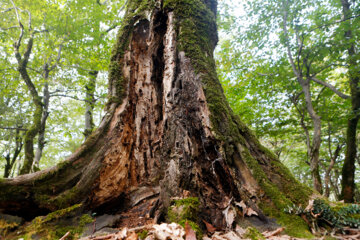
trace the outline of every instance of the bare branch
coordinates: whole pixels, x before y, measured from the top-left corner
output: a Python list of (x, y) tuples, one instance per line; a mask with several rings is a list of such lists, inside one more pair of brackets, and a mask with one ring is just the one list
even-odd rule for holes
[(15, 70), (17, 69), (13, 67), (9, 67), (9, 68), (0, 69), (0, 71), (14, 70)]
[(69, 66), (64, 66), (70, 68), (75, 68), (80, 69), (84, 71), (91, 72), (89, 71), (93, 71), (94, 70), (86, 69), (85, 68), (78, 66), (80, 65), (67, 65)]
[(45, 30), (34, 30), (32, 33), (32, 35), (39, 34), (37, 33), (49, 32), (49, 30), (47, 29), (43, 29)]
[(9, 130), (18, 130), (23, 131), (27, 131), (29, 130), (24, 128), (18, 127), (6, 127), (0, 126), (0, 129)]
[(5, 13), (10, 11), (16, 8), (12, 7), (7, 9), (6, 9), (0, 13)]
[(39, 71), (30, 67), (27, 66), (26, 68), (31, 70), (37, 73), (41, 74), (41, 71)]
[(4, 31), (15, 28), (20, 28), (20, 27), (16, 25), (17, 26), (13, 26), (6, 28), (1, 28), (0, 26), (0, 30)]
[(294, 73), (296, 76), (298, 80), (302, 80), (300, 72), (298, 71), (294, 62), (293, 57), (291, 52), (289, 39), (287, 26), (288, 12), (286, 9), (286, 5), (284, 2), (283, 7), (283, 28), (285, 39), (286, 46), (288, 58), (291, 65)]
[(314, 77), (323, 71), (333, 66), (347, 66), (343, 64), (331, 64), (327, 65), (322, 68), (310, 76), (313, 77)]
[(50, 97), (62, 97), (69, 98), (79, 101), (89, 102), (90, 103), (88, 100), (84, 99), (80, 99), (77, 97), (72, 96), (63, 94), (50, 94)]
[(21, 22), (20, 16), (18, 12), (18, 8), (17, 8), (12, 0), (10, 0), (12, 4), (14, 7), (15, 11), (19, 26), (21, 30), (18, 41), (19, 42), (15, 43), (15, 48), (16, 48), (18, 52), (21, 44), (21, 42), (22, 38), (24, 34), (24, 28)]
[(331, 23), (325, 24), (309, 30), (309, 32), (315, 31), (315, 30), (326, 27), (337, 24), (343, 22), (356, 18), (360, 17), (360, 14), (356, 15), (343, 19), (335, 21)]
[(324, 82), (314, 77), (310, 77), (310, 79), (317, 83), (330, 89), (331, 90), (340, 97), (344, 99), (348, 99), (351, 97), (348, 95), (344, 94), (337, 89), (336, 88), (336, 87), (326, 82)]
[(50, 71), (54, 70), (57, 66), (61, 58), (61, 54), (63, 46), (64, 41), (61, 43), (60, 43), (57, 56), (55, 64), (50, 67), (49, 71)]

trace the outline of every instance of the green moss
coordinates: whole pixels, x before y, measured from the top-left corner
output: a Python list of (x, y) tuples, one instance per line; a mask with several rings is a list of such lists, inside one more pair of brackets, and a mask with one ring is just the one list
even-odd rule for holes
[(138, 237), (143, 240), (144, 239), (146, 238), (149, 232), (148, 230), (144, 230), (138, 233)]
[(43, 223), (54, 220), (54, 219), (58, 219), (65, 216), (66, 215), (74, 211), (75, 210), (79, 209), (82, 205), (83, 204), (77, 204), (70, 207), (56, 211), (53, 212), (47, 215), (43, 221)]
[(78, 210), (81, 208), (81, 204), (77, 204), (68, 208), (56, 211), (51, 213), (46, 216), (41, 216), (36, 218), (28, 225), (22, 230), (26, 233), (21, 236), (25, 239), (31, 239), (35, 237), (35, 236), (41, 239), (58, 239), (65, 235), (68, 232), (70, 232), (70, 236), (66, 239), (78, 239), (83, 231), (86, 224), (93, 222), (93, 220), (90, 215), (86, 214), (79, 216), (76, 215)]
[(173, 200), (173, 205), (169, 207), (168, 212), (168, 219), (170, 222), (174, 222), (179, 223), (185, 220), (197, 221), (197, 217), (199, 205), (200, 204), (198, 198), (192, 197), (177, 200)]
[(180, 199), (172, 201), (172, 205), (168, 208), (167, 218), (169, 222), (174, 222), (179, 224), (185, 228), (185, 224), (187, 221), (190, 226), (196, 233), (198, 239), (202, 239), (202, 237), (203, 233), (202, 233), (201, 229), (197, 223), (199, 221), (198, 216), (199, 207), (200, 203), (198, 198), (194, 197), (190, 197), (188, 198)]
[(248, 227), (246, 230), (244, 237), (252, 240), (265, 240), (265, 238), (257, 229), (252, 227)]
[(110, 95), (108, 101), (108, 105), (112, 103), (121, 103), (126, 96), (127, 80), (124, 78), (122, 70), (124, 65), (123, 61), (124, 55), (129, 45), (134, 27), (135, 23), (140, 20), (148, 18), (148, 12), (154, 8), (155, 1), (141, 0), (136, 0), (128, 2), (127, 10), (123, 20), (123, 23), (117, 35), (117, 40), (111, 54), (111, 59), (109, 67), (109, 84), (110, 88), (115, 87), (116, 91), (114, 95)]
[(15, 222), (10, 222), (3, 219), (0, 219), (0, 236), (6, 236), (9, 231), (13, 230), (19, 226), (19, 223)]

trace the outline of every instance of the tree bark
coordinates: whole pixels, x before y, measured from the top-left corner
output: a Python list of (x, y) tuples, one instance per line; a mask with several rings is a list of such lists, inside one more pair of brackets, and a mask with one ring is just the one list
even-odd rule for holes
[[(199, 218), (219, 228), (231, 227), (224, 211), (242, 200), (258, 213), (260, 220), (267, 221), (258, 205), (267, 206), (280, 211), (290, 204), (306, 204), (313, 191), (298, 182), (273, 154), (261, 145), (252, 132), (235, 116), (227, 103), (216, 73), (213, 51), (217, 42), (216, 23), (216, 0), (166, 0), (162, 1), (132, 0), (128, 4), (123, 26), (120, 30), (111, 59), (109, 78), (109, 100), (106, 113), (100, 125), (77, 151), (64, 162), (52, 168), (0, 182), (0, 207), (4, 212), (20, 214), (30, 218), (40, 213), (66, 207), (81, 201), (87, 209), (101, 213), (109, 210), (125, 212), (131, 211), (140, 203), (157, 210), (150, 217), (158, 217), (165, 212), (173, 197), (182, 197), (184, 191), (200, 200)], [(141, 213), (133, 211), (132, 216)]]
[(11, 158), (10, 152), (5, 156), (6, 164), (5, 162), (4, 172), (3, 178), (7, 178), (9, 177), (15, 163), (18, 158), (18, 157), (21, 152), (23, 146), (22, 137), (20, 134), (20, 129), (16, 129), (15, 138), (15, 146), (13, 154)]
[(85, 113), (85, 127), (84, 132), (85, 140), (89, 137), (93, 130), (95, 126), (93, 119), (93, 111), (95, 106), (96, 100), (94, 95), (96, 87), (96, 80), (98, 73), (98, 71), (92, 71), (88, 73), (90, 75), (88, 84), (85, 87), (86, 92), (85, 105), (86, 106)]
[[(351, 95), (351, 107), (352, 113), (348, 120), (347, 128), (346, 145), (346, 151), (344, 163), (342, 170), (342, 197), (345, 202), (354, 202), (355, 180), (355, 162), (357, 150), (357, 138), (356, 140), (357, 127), (360, 117), (360, 90), (359, 86), (360, 82), (360, 70), (356, 58), (356, 53), (355, 46), (353, 42), (352, 29), (350, 20), (346, 23), (345, 40), (348, 45), (347, 54), (348, 52), (348, 58), (347, 60), (349, 68), (349, 72), (348, 72)], [(343, 18), (348, 19), (352, 15), (350, 7), (350, 2), (347, 0), (341, 0), (343, 11)]]
[(39, 127), (38, 138), (38, 145), (36, 150), (35, 155), (34, 161), (32, 167), (32, 172), (38, 171), (40, 168), (39, 163), (40, 165), (40, 160), (42, 156), (43, 150), (45, 146), (45, 136), (46, 122), (49, 115), (49, 108), (50, 96), (48, 80), (49, 80), (49, 73), (50, 71), (47, 62), (44, 66), (44, 80), (45, 80), (43, 92), (43, 109), (41, 119), (41, 123)]
[(41, 117), (43, 113), (43, 106), (40, 95), (39, 96), (35, 86), (32, 81), (27, 71), (27, 64), (32, 50), (33, 42), (33, 36), (31, 36), (28, 41), (24, 55), (22, 57), (19, 51), (20, 46), (20, 42), (14, 46), (15, 50), (15, 56), (18, 62), (18, 70), (28, 89), (32, 98), (33, 102), (35, 106), (35, 109), (33, 113), (33, 122), (32, 124), (26, 133), (24, 140), (24, 144), (25, 158), (24, 163), (20, 171), (20, 175), (29, 173), (32, 167), (34, 159), (34, 140), (39, 131), (41, 124)]

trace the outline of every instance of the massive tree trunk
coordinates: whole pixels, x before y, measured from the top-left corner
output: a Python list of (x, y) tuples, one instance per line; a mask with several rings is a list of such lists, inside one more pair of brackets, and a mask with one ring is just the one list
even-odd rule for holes
[(348, 19), (346, 25), (345, 38), (347, 42), (348, 46), (347, 50), (348, 56), (347, 60), (349, 68), (349, 79), (351, 95), (351, 101), (352, 111), (351, 115), (348, 120), (346, 143), (346, 153), (344, 163), (342, 170), (342, 197), (345, 202), (354, 202), (355, 190), (355, 161), (357, 153), (357, 138), (356, 140), (357, 127), (360, 117), (360, 90), (359, 86), (360, 82), (360, 70), (359, 65), (357, 61), (357, 57), (352, 30), (352, 26), (351, 21), (352, 13), (350, 7), (350, 2), (347, 0), (341, 0), (343, 12), (343, 19)]
[[(159, 217), (169, 205), (173, 197), (194, 196), (200, 200), (200, 218), (220, 228), (227, 227), (224, 208), (242, 201), (256, 211), (261, 219), (267, 221), (258, 205), (268, 214), (280, 211), (290, 203), (305, 204), (312, 193), (310, 189), (298, 183), (274, 155), (261, 145), (251, 131), (235, 116), (227, 103), (216, 74), (213, 51), (217, 42), (216, 23), (216, 0), (165, 0), (161, 1), (131, 0), (128, 4), (123, 26), (120, 31), (111, 59), (109, 79), (109, 101), (106, 114), (98, 128), (72, 156), (62, 163), (49, 169), (0, 182), (0, 207), (4, 212), (24, 215), (29, 218), (44, 212), (66, 207), (81, 201), (86, 208), (100, 213), (115, 209), (124, 212), (133, 210), (140, 202), (155, 210), (150, 212), (150, 217)], [(133, 216), (142, 211), (132, 211)]]

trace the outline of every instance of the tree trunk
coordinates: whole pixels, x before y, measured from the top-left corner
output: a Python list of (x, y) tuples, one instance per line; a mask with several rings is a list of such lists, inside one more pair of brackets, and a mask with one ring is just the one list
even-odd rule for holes
[[(283, 1), (283, 31), (285, 38), (285, 45), (287, 52), (287, 56), (290, 64), (298, 82), (301, 87), (304, 94), (306, 105), (306, 109), (312, 120), (314, 128), (313, 135), (312, 144), (310, 148), (310, 141), (308, 133), (306, 128), (302, 123), (302, 126), (305, 131), (307, 147), (308, 156), (310, 159), (310, 166), (314, 189), (321, 193), (322, 193), (322, 188), (321, 177), (319, 171), (319, 155), (321, 143), (321, 121), (320, 117), (316, 112), (313, 106), (311, 97), (310, 84), (310, 80), (311, 80), (309, 76), (305, 77), (302, 72), (302, 68), (299, 63), (296, 66), (291, 50), (288, 29), (287, 25), (288, 17), (288, 1)], [(303, 59), (303, 65), (308, 68), (307, 59)], [(302, 56), (298, 55), (298, 62), (301, 57)], [(309, 75), (309, 69), (307, 69), (307, 75)], [(300, 54), (301, 50), (297, 53)]]
[(84, 132), (85, 140), (89, 137), (95, 127), (93, 119), (93, 111), (95, 106), (96, 100), (94, 95), (96, 87), (96, 80), (98, 73), (98, 71), (91, 71), (90, 73), (89, 71), (90, 78), (89, 76), (89, 81), (85, 87), (86, 91), (85, 106), (86, 104), (85, 115), (85, 127)]
[[(184, 191), (200, 200), (200, 218), (218, 228), (229, 227), (225, 211), (228, 207), (242, 201), (256, 211), (262, 220), (267, 221), (258, 205), (267, 209), (267, 213), (281, 211), (290, 204), (306, 204), (312, 191), (298, 182), (273, 154), (261, 145), (252, 132), (235, 116), (227, 103), (216, 74), (213, 51), (217, 42), (216, 25), (216, 0), (167, 0), (161, 1), (133, 0), (128, 2), (127, 11), (111, 59), (109, 79), (109, 101), (106, 114), (100, 125), (78, 150), (63, 163), (46, 170), (0, 182), (0, 207), (4, 212), (20, 214), (30, 218), (40, 213), (65, 207), (81, 202), (89, 209), (101, 213), (110, 210), (131, 211), (140, 203), (158, 211), (151, 211), (150, 217), (159, 217), (169, 205), (172, 198), (183, 196)], [(133, 211), (132, 216), (141, 213)]]
[[(346, 24), (345, 39), (348, 45), (347, 51), (348, 53), (348, 60), (349, 71), (348, 73), (350, 86), (351, 96), (352, 113), (348, 120), (346, 143), (346, 151), (344, 163), (342, 170), (342, 191), (341, 195), (345, 202), (354, 202), (355, 180), (355, 162), (357, 150), (357, 144), (356, 137), (357, 127), (360, 117), (360, 90), (359, 86), (360, 82), (360, 70), (357, 61), (355, 46), (353, 42), (354, 40), (352, 34), (352, 27), (351, 20), (348, 20)], [(350, 7), (350, 2), (347, 0), (341, 0), (343, 11), (343, 19), (349, 19), (352, 15)]]
[(48, 82), (49, 71), (48, 70), (47, 64), (45, 64), (45, 68), (44, 77), (45, 81), (43, 93), (43, 110), (41, 118), (41, 123), (39, 127), (38, 140), (38, 145), (36, 150), (35, 155), (34, 161), (32, 167), (32, 172), (39, 171), (40, 168), (39, 163), (40, 165), (40, 160), (42, 156), (43, 150), (45, 146), (45, 136), (46, 122), (49, 115), (49, 108), (50, 96)]
[(322, 193), (322, 186), (321, 179), (319, 171), (319, 157), (321, 142), (321, 121), (320, 116), (318, 116), (313, 107), (310, 90), (310, 79), (305, 80), (301, 79), (299, 82), (302, 88), (305, 97), (306, 107), (307, 105), (307, 110), (312, 120), (314, 128), (313, 132), (313, 136), (310, 154), (310, 166), (314, 189), (321, 193)]
[(26, 50), (23, 57), (21, 55), (19, 51), (20, 43), (14, 45), (15, 51), (15, 56), (18, 62), (18, 70), (28, 89), (32, 98), (33, 102), (35, 106), (35, 109), (33, 113), (33, 120), (32, 124), (26, 133), (24, 140), (24, 144), (25, 158), (24, 163), (20, 171), (20, 175), (30, 173), (33, 164), (34, 158), (34, 140), (39, 131), (41, 124), (41, 117), (43, 113), (43, 105), (41, 101), (41, 97), (39, 96), (35, 86), (31, 80), (30, 76), (28, 75), (27, 68), (27, 64), (32, 50), (33, 42), (33, 36), (31, 36), (27, 43)]
[(11, 158), (10, 152), (5, 156), (6, 164), (5, 162), (4, 172), (3, 178), (8, 178), (10, 175), (14, 165), (18, 157), (21, 152), (23, 144), (22, 140), (22, 136), (20, 134), (20, 129), (16, 129), (15, 138), (15, 146), (13, 154)]

